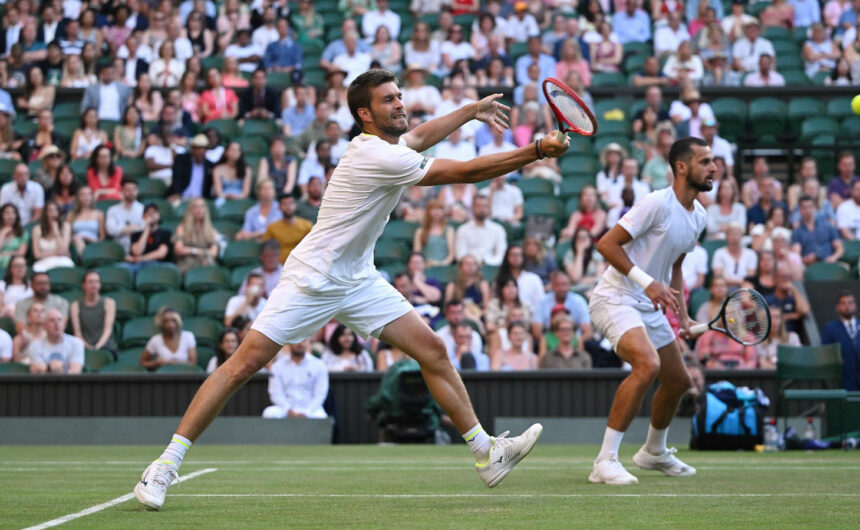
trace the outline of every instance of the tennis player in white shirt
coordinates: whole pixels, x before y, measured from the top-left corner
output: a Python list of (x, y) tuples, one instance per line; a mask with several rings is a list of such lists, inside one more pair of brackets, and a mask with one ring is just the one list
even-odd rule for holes
[(684, 302), (682, 264), (686, 253), (693, 251), (698, 238), (706, 226), (706, 211), (696, 199), (697, 194), (711, 189), (716, 168), (710, 147), (702, 139), (689, 137), (674, 142), (669, 154), (669, 162), (674, 175), (673, 185), (648, 195), (634, 205), (598, 243), (598, 250), (610, 265), (594, 289), (589, 306), (593, 326), (604, 334), (618, 355), (632, 366), (632, 371), (618, 388), (610, 412), (602, 446), (589, 477), (590, 482), (618, 485), (636, 484), (639, 480), (624, 469), (618, 458), (622, 437), (640, 408), (645, 394), (656, 378), (661, 383), (653, 398), (651, 419), (646, 443), (632, 459), (640, 468), (659, 470), (670, 476), (692, 476), (696, 470), (674, 456), (675, 450), (666, 448), (667, 432), (681, 398), (692, 384), (673, 331), (663, 312), (670, 307), (679, 317), (683, 336), (688, 336), (692, 324)]
[(140, 502), (156, 510), (162, 506), (169, 485), (176, 476), (186, 450), (218, 414), (229, 397), (277, 354), (283, 344), (299, 343), (334, 318), (365, 337), (373, 336), (402, 350), (420, 363), (426, 383), (437, 403), (448, 413), (475, 455), (477, 474), (492, 488), (532, 449), (543, 428), (537, 423), (516, 438), (490, 437), (479, 424), (461, 379), (450, 362), (445, 345), (397, 290), (382, 278), (373, 265), (373, 248), (406, 185), (436, 186), (484, 181), (514, 171), (544, 156), (557, 157), (567, 152), (569, 141), (558, 142), (554, 132), (529, 145), (510, 152), (459, 161), (429, 158), (419, 154), (447, 137), (455, 130), (475, 118), (497, 128), (507, 128), (506, 107), (496, 101), (502, 94), (496, 94), (421, 125), (407, 133), (407, 117), (395, 76), (386, 70), (370, 70), (355, 78), (348, 90), (349, 109), (364, 132), (352, 140), (328, 184), (314, 228), (290, 254), (278, 285), (237, 351), (204, 382), (189, 407), (164, 453), (146, 469), (134, 492)]

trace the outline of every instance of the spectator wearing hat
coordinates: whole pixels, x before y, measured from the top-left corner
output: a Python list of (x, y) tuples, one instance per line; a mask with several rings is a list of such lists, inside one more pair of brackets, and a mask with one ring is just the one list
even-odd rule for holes
[(744, 72), (752, 72), (758, 67), (759, 57), (764, 53), (775, 57), (775, 52), (772, 43), (767, 39), (760, 37), (760, 24), (756, 19), (746, 24), (744, 28), (744, 36), (736, 40), (732, 46), (733, 70)]
[(209, 143), (207, 137), (202, 134), (198, 134), (191, 140), (190, 151), (176, 156), (173, 167), (173, 180), (167, 194), (168, 198), (172, 203), (199, 197), (211, 198), (213, 165), (206, 157), (206, 153)]
[(524, 1), (516, 1), (514, 4), (514, 9), (507, 19), (504, 25), (507, 38), (515, 42), (524, 42), (530, 37), (540, 35), (540, 30), (537, 22), (534, 16), (528, 11), (528, 3)]
[(97, 108), (99, 120), (120, 121), (128, 103), (131, 90), (128, 86), (115, 81), (115, 72), (112, 64), (104, 64), (99, 67), (98, 83), (87, 88), (81, 102), (81, 112), (91, 107)]
[(701, 137), (701, 125), (704, 120), (715, 119), (714, 113), (711, 107), (708, 103), (703, 102), (699, 91), (691, 84), (687, 84), (682, 90), (680, 101), (674, 101), (670, 107), (669, 113), (670, 117), (675, 124), (678, 137), (690, 136), (697, 137)]
[(624, 11), (615, 13), (612, 19), (612, 27), (613, 31), (618, 37), (619, 42), (623, 45), (632, 42), (646, 42), (651, 40), (651, 27), (650, 18), (646, 12), (640, 8), (638, 0), (628, 0), (625, 4)]
[(702, 121), (700, 132), (702, 137), (709, 145), (715, 158), (720, 156), (724, 161), (728, 175), (733, 175), (734, 158), (732, 146), (728, 141), (718, 135), (718, 124), (716, 119), (710, 118)]
[(58, 171), (64, 160), (64, 153), (57, 146), (52, 144), (47, 146), (40, 150), (38, 157), (42, 166), (35, 170), (31, 178), (35, 182), (41, 185), (45, 190), (49, 190), (54, 184), (54, 179)]
[(785, 86), (785, 81), (782, 75), (772, 69), (773, 65), (773, 57), (766, 53), (759, 55), (758, 70), (745, 76), (743, 84), (748, 87), (778, 87)]
[(240, 29), (237, 33), (237, 38), (236, 43), (228, 46), (223, 53), (224, 57), (232, 57), (237, 59), (239, 63), (239, 70), (250, 73), (255, 71), (258, 67), (263, 57), (265, 50), (261, 48), (251, 40), (251, 34), (249, 29)]

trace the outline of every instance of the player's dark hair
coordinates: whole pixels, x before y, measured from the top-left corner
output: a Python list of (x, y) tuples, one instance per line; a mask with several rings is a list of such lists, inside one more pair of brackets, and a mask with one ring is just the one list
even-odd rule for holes
[(380, 85), (390, 82), (397, 82), (396, 76), (392, 73), (383, 69), (371, 69), (355, 78), (349, 86), (347, 94), (348, 105), (355, 122), (364, 131), (363, 123), (358, 114), (358, 108), (370, 108), (371, 100), (371, 90)]
[(692, 146), (695, 145), (702, 147), (706, 147), (709, 145), (703, 139), (692, 137), (685, 137), (674, 142), (670, 150), (668, 162), (669, 162), (673, 175), (676, 175), (676, 162), (678, 161), (689, 162), (693, 154)]

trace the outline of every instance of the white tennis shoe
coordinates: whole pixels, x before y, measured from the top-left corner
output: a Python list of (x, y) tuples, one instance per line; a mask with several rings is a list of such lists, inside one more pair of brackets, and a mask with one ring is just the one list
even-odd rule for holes
[(663, 454), (655, 456), (648, 452), (644, 446), (634, 455), (633, 460), (636, 465), (642, 469), (647, 470), (658, 470), (669, 476), (678, 477), (683, 477), (694, 476), (696, 472), (695, 468), (686, 464), (675, 456), (677, 449), (673, 447), (666, 450)]
[(478, 474), (488, 487), (493, 488), (512, 470), (514, 466), (530, 452), (540, 436), (543, 428), (541, 424), (536, 423), (520, 435), (512, 438), (507, 438), (508, 430), (493, 439), (493, 446), (490, 451), (488, 463), (482, 465), (476, 463), (476, 470)]
[(588, 478), (590, 482), (597, 484), (601, 483), (611, 485), (633, 485), (638, 484), (638, 479), (627, 471), (615, 455), (594, 461), (593, 468)]
[(134, 489), (134, 494), (138, 501), (152, 509), (159, 510), (165, 501), (166, 493), (169, 486), (178, 482), (178, 473), (174, 466), (167, 463), (161, 460), (156, 460), (146, 468), (142, 475), (141, 479)]

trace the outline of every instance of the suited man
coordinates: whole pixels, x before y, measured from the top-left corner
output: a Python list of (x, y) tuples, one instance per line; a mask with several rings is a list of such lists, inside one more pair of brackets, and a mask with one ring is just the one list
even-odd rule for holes
[(280, 94), (274, 89), (267, 86), (266, 69), (259, 67), (254, 72), (252, 78), (251, 87), (240, 96), (240, 116), (246, 119), (254, 119), (267, 120), (280, 117), (281, 113)]
[(131, 91), (129, 87), (115, 81), (114, 64), (102, 64), (98, 73), (98, 83), (89, 87), (85, 90), (81, 105), (81, 112), (91, 107), (97, 108), (99, 120), (120, 121), (127, 105)]
[(176, 156), (173, 167), (173, 179), (167, 194), (169, 202), (176, 202), (201, 197), (211, 199), (213, 164), (205, 157), (209, 142), (205, 134), (197, 134), (190, 143), (190, 153), (186, 153)]
[(838, 294), (836, 305), (837, 318), (825, 324), (821, 334), (822, 344), (828, 344), (837, 343), (841, 345), (841, 351), (843, 363), (843, 387), (850, 392), (860, 390), (860, 322), (856, 315), (856, 301), (854, 295), (846, 290)]
[(51, 4), (43, 4), (41, 15), (42, 20), (37, 29), (37, 35), (36, 40), (48, 44), (61, 36), (62, 31), (60, 25), (60, 18)]

